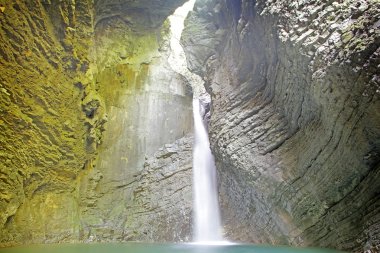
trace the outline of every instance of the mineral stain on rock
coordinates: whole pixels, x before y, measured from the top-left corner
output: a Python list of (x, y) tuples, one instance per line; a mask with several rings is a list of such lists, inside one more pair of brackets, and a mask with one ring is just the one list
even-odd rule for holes
[[(191, 237), (191, 210), (192, 98), (187, 78), (173, 69), (169, 63), (170, 51), (170, 33), (167, 17), (186, 0), (131, 1), (127, 0), (41, 1), (0, 1), (0, 246), (34, 243), (144, 240), (149, 241), (188, 241)], [(375, 0), (327, 1), (198, 0), (186, 21), (181, 41), (185, 50), (189, 69), (204, 79), (206, 88), (211, 95), (210, 142), (217, 163), (220, 199), (225, 232), (228, 239), (246, 242), (328, 247), (357, 252), (376, 249), (380, 244), (380, 99), (379, 69), (380, 55), (380, 3)]]

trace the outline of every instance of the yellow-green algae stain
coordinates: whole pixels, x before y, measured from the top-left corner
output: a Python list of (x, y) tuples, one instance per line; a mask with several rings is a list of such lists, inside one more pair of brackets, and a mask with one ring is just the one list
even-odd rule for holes
[[(7, 11), (0, 20), (0, 156), (0, 247), (23, 243), (57, 242), (74, 241), (88, 236), (84, 223), (96, 225), (102, 222), (100, 213), (91, 213), (88, 208), (99, 204), (98, 199), (100, 195), (97, 185), (103, 179), (96, 167), (97, 152), (102, 152), (98, 148), (102, 141), (106, 115), (112, 106), (124, 106), (124, 99), (144, 91), (146, 80), (150, 70), (150, 63), (159, 55), (163, 37), (167, 36), (168, 30), (167, 23), (162, 30), (146, 31), (133, 31), (126, 28), (125, 24), (98, 32), (94, 31), (93, 22), (93, 4), (91, 0), (77, 1), (47, 1), (43, 3), (33, 3), (17, 0), (7, 2)], [(116, 216), (125, 209), (121, 206), (116, 206), (110, 214)]]
[[(71, 239), (77, 237), (78, 223), (74, 216), (78, 209), (76, 199), (77, 179), (86, 161), (93, 159), (94, 153), (87, 150), (89, 133), (94, 127), (88, 124), (88, 119), (82, 109), (81, 101), (86, 98), (85, 88), (92, 83), (87, 72), (90, 61), (89, 55), (92, 42), (91, 25), (91, 1), (82, 1), (75, 6), (69, 1), (56, 2), (44, 5), (36, 2), (31, 3), (23, 1), (8, 1), (6, 5), (7, 11), (0, 19), (0, 162), (0, 246), (12, 245), (20, 243), (48, 241), (51, 237)], [(58, 27), (66, 27), (65, 31), (57, 30)], [(60, 12), (52, 12), (53, 9)]]

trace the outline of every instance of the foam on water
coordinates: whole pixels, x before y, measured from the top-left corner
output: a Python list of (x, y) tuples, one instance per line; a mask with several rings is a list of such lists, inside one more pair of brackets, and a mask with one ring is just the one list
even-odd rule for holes
[(222, 246), (235, 245), (237, 244), (229, 241), (223, 240), (221, 241), (198, 241), (190, 243), (190, 244), (195, 245), (203, 245), (208, 246), (206, 245), (215, 246)]

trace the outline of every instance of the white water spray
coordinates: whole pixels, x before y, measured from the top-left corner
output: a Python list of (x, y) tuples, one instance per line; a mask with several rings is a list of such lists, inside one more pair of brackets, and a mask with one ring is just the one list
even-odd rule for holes
[(202, 117), (204, 113), (204, 109), (198, 99), (193, 99), (194, 130), (193, 165), (194, 210), (195, 242), (210, 243), (223, 240), (220, 231), (220, 216), (217, 196), (216, 177), (216, 171), (214, 158), (211, 152), (208, 136)]

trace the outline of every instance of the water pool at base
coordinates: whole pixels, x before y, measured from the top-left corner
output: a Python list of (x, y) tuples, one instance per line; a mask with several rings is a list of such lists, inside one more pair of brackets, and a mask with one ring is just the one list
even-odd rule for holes
[(8, 248), (0, 248), (0, 253), (338, 253), (339, 251), (329, 249), (309, 248), (302, 248), (280, 247), (257, 245), (240, 244), (222, 245), (209, 245), (185, 244), (157, 244), (153, 243), (149, 244), (143, 243), (121, 243), (117, 244), (99, 243), (93, 243), (89, 244), (50, 244), (28, 246)]

